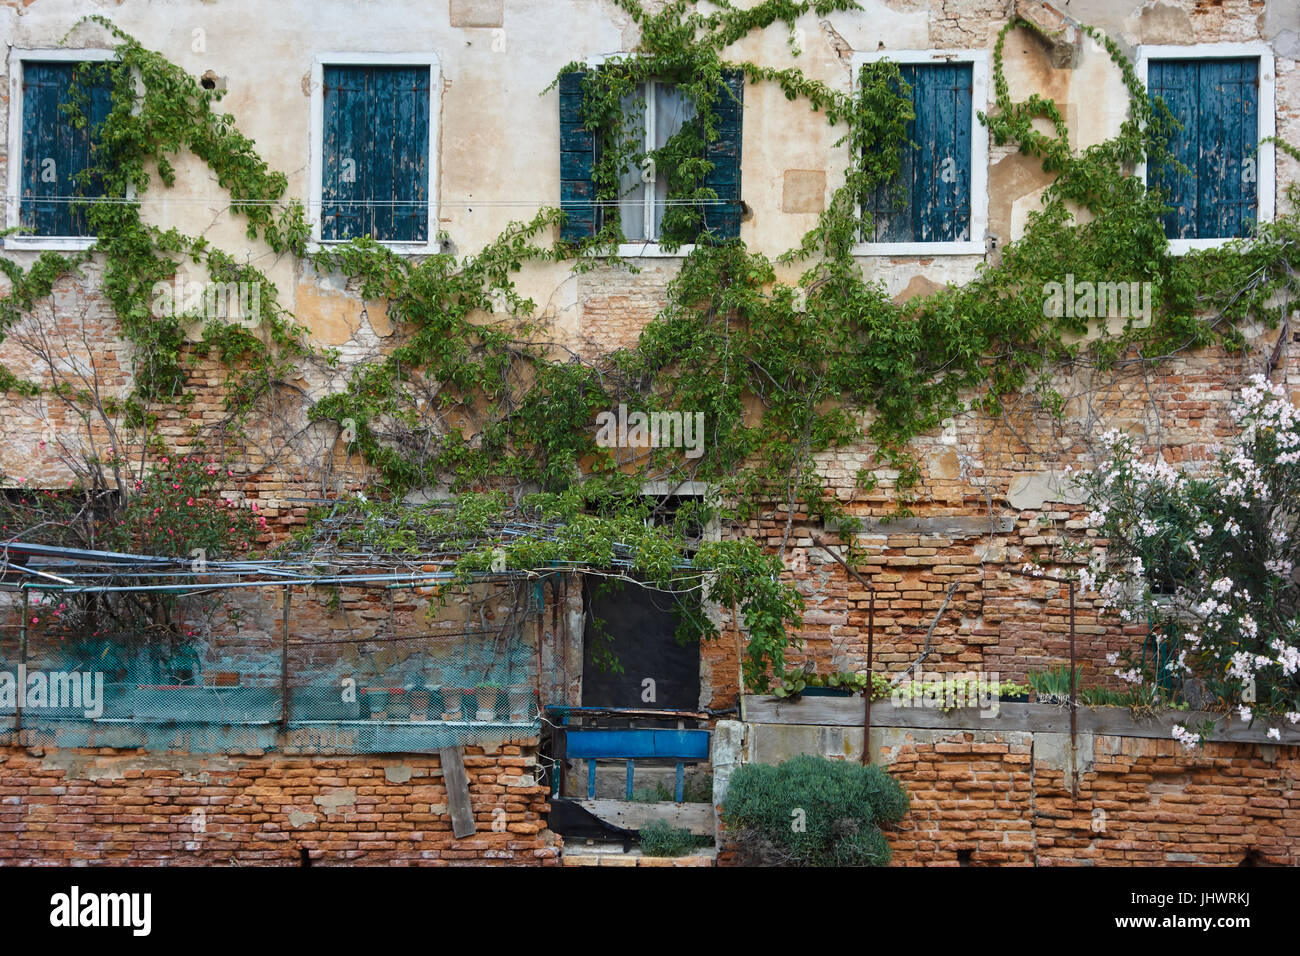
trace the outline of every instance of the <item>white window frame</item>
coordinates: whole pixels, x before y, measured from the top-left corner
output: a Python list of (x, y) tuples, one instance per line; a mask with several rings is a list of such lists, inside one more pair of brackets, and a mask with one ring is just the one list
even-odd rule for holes
[[(987, 248), (989, 191), (988, 185), (989, 132), (977, 115), (987, 109), (990, 69), (988, 52), (981, 50), (946, 49), (942, 50), (883, 50), (853, 53), (851, 91), (856, 92), (862, 67), (867, 64), (886, 60), (901, 64), (925, 64), (968, 63), (972, 65), (971, 146), (971, 209), (970, 238), (965, 241), (913, 242), (857, 242), (853, 248), (853, 256), (887, 256), (986, 255)], [(859, 205), (859, 220), (863, 212)]]
[[(23, 166), (23, 61), (65, 62), (109, 62), (117, 59), (116, 51), (100, 48), (73, 49), (63, 48), (15, 48), (10, 48), (9, 61), (8, 161), (7, 167), (5, 228), (14, 229), (21, 227), (21, 177)], [(97, 241), (97, 237), (38, 236), (13, 233), (3, 238), (5, 249), (26, 250), (80, 251), (90, 249)]]
[[(697, 246), (693, 243), (680, 245), (672, 252), (663, 250), (658, 241), (643, 240), (632, 242), (623, 242), (618, 245), (616, 255), (622, 258), (659, 258), (682, 259), (694, 252)], [(608, 61), (629, 58), (631, 54), (621, 52), (588, 57), (585, 61), (586, 68), (594, 70), (602, 66)], [(653, 134), (654, 108), (653, 97), (647, 96), (645, 115), (647, 142)], [(651, 190), (647, 190), (646, 206), (648, 215), (653, 202)], [(741, 129), (743, 138), (744, 123), (742, 115)]]
[[(1275, 59), (1269, 44), (1258, 42), (1185, 45), (1142, 45), (1137, 48), (1136, 72), (1149, 97), (1148, 73), (1150, 60), (1194, 59), (1259, 58), (1258, 112), (1258, 133), (1256, 141), (1275, 135)], [(1268, 143), (1259, 147), (1257, 170), (1257, 222), (1272, 222), (1275, 214), (1276, 160), (1274, 144)], [(1215, 248), (1236, 240), (1239, 236), (1189, 239), (1169, 239), (1170, 252), (1178, 254), (1197, 249)], [(1145, 186), (1147, 179), (1147, 165), (1145, 161), (1137, 166), (1135, 174)]]
[(345, 243), (351, 240), (323, 240), (321, 219), (323, 210), (323, 113), (323, 71), (326, 66), (426, 66), (430, 73), (429, 112), (429, 154), (427, 158), (428, 236), (425, 242), (375, 240), (398, 254), (438, 254), (442, 249), (440, 222), (438, 217), (439, 141), (438, 121), (440, 116), (441, 71), (439, 55), (429, 51), (401, 52), (319, 52), (313, 59), (311, 84), (310, 149), (310, 170), (308, 206), (312, 231), (309, 249), (319, 251)]

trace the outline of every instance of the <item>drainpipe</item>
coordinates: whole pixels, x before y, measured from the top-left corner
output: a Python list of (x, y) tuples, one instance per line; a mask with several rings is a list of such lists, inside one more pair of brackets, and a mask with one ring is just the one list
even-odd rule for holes
[(862, 763), (868, 766), (872, 761), (870, 743), (872, 699), (874, 688), (873, 678), (874, 674), (874, 620), (875, 592), (874, 587), (869, 593), (868, 641), (867, 654), (868, 685), (865, 696), (864, 735)]
[(1069, 603), (1070, 617), (1069, 648), (1070, 666), (1069, 687), (1071, 788), (1073, 797), (1079, 798), (1079, 782), (1077, 748), (1077, 712), (1076, 689), (1075, 605), (1076, 583), (1072, 578), (1069, 582)]
[(21, 733), (22, 727), (22, 712), (25, 693), (27, 655), (28, 648), (27, 641), (28, 612), (29, 592), (23, 588), (22, 595), (22, 604), (19, 635), (20, 639), (19, 670), (19, 676), (20, 686), (16, 688), (16, 704), (14, 728), (17, 742), (17, 735)]

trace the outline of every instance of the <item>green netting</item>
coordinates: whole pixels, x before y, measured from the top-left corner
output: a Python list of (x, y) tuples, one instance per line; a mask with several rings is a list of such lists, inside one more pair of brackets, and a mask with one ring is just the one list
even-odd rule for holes
[(538, 653), (536, 630), (518, 623), (498, 628), (470, 628), (447, 634), (316, 642), (292, 629), (287, 653), (282, 641), (240, 642), (230, 638), (162, 645), (119, 637), (89, 641), (55, 641), (31, 634), (24, 655), (12, 626), (0, 642), (0, 729), (18, 727), (17, 685), (25, 687), (20, 727), (30, 740), (44, 733), (61, 746), (98, 745), (200, 749), (242, 746), (319, 746), (334, 750), (419, 751), (448, 746), (528, 739), (541, 731), (537, 690), (545, 656)]

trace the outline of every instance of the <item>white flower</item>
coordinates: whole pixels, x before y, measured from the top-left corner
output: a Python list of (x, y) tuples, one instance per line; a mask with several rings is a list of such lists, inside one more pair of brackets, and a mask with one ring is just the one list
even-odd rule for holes
[(1300, 712), (1287, 712), (1285, 716), (1288, 721), (1294, 724), (1300, 723)]
[(1106, 655), (1106, 659), (1108, 664), (1112, 666), (1116, 665), (1118, 661), (1119, 656), (1117, 652), (1111, 652)]
[(1242, 703), (1239, 707), (1239, 717), (1244, 722), (1250, 722), (1252, 718), (1252, 709), (1248, 706)]
[(1172, 729), (1172, 736), (1176, 740), (1188, 751), (1195, 749), (1200, 740), (1199, 736), (1191, 732), (1181, 725), (1175, 724)]
[(1268, 729), (1267, 736), (1272, 739), (1280, 741), (1281, 737), (1280, 730), (1274, 727)]

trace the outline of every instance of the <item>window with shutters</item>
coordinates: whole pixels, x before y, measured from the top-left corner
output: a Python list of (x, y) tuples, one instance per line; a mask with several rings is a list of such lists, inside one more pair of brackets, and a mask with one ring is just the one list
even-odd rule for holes
[[(47, 51), (13, 49), (10, 60), (10, 90), (8, 195), (17, 197), (17, 203), (6, 203), (6, 227), (18, 231), (4, 239), (7, 248), (85, 249), (95, 242), (87, 223), (87, 201), (103, 196), (102, 181), (89, 173), (96, 161), (97, 131), (111, 109), (111, 82), (105, 68), (95, 66), (113, 58), (107, 50), (69, 50)], [(75, 126), (66, 109), (74, 103), (87, 122)]]
[(437, 252), (436, 179), (431, 144), (436, 143), (438, 61), (429, 54), (339, 54), (319, 55), (315, 65), (317, 95), (313, 101), (312, 209), (318, 211), (313, 224), (316, 241), (327, 243), (367, 237), (398, 247), (399, 251)]
[(1144, 47), (1139, 50), (1138, 69), (1153, 100), (1162, 99), (1179, 126), (1170, 134), (1169, 151), (1181, 168), (1171, 163), (1143, 170), (1149, 188), (1162, 190), (1167, 207), (1162, 223), (1174, 251), (1202, 248), (1250, 235), (1255, 223), (1273, 218), (1274, 157), (1272, 144), (1259, 145), (1263, 139), (1273, 134), (1273, 62), (1270, 50), (1260, 44), (1218, 44), (1193, 47)]
[(986, 104), (989, 66), (986, 54), (978, 51), (890, 51), (855, 56), (854, 75), (858, 78), (869, 63), (887, 59), (896, 62), (909, 91), (916, 117), (908, 124), (897, 177), (861, 197), (862, 229), (856, 254), (982, 254), (986, 251), (988, 134), (976, 115)]
[[(715, 104), (717, 137), (707, 142), (701, 135), (698, 147), (710, 165), (701, 184), (715, 196), (702, 201), (674, 198), (673, 172), (657, 163), (656, 153), (675, 138), (701, 130), (694, 103), (671, 83), (655, 80), (640, 83), (622, 99), (622, 130), (614, 133), (633, 145), (633, 154), (619, 174), (615, 195), (599, 195), (592, 174), (610, 130), (586, 128), (582, 115), (582, 73), (567, 73), (560, 78), (561, 205), (568, 217), (561, 236), (575, 242), (593, 236), (610, 222), (617, 222), (623, 238), (619, 251), (623, 255), (686, 255), (692, 248), (691, 241), (718, 241), (738, 237), (741, 215), (740, 172), (743, 77), (739, 70), (724, 70), (724, 86)], [(679, 214), (683, 204), (692, 207), (692, 236), (670, 253), (661, 251), (659, 241), (674, 236), (668, 225), (683, 218)]]

